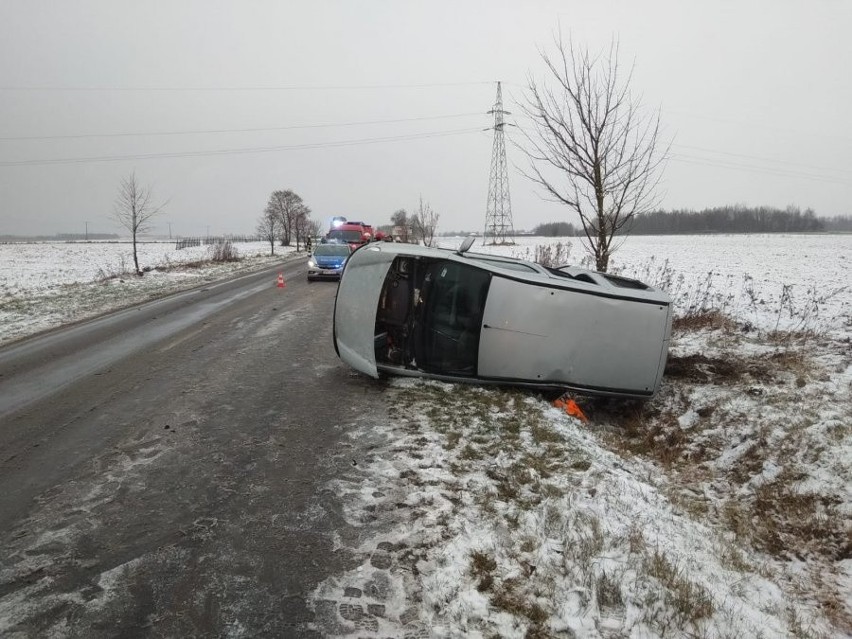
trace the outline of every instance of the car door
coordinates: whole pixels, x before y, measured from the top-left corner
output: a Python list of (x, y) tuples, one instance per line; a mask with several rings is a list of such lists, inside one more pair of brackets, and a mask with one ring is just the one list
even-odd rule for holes
[(375, 356), (375, 326), (378, 302), (384, 280), (395, 256), (384, 253), (377, 247), (365, 247), (354, 252), (347, 262), (338, 288), (334, 314), (334, 334), (335, 346), (341, 359), (357, 370), (374, 377), (378, 377)]

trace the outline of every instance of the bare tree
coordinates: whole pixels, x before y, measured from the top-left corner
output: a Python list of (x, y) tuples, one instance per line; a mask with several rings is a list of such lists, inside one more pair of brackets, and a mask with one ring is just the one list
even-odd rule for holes
[(300, 251), (300, 243), (306, 239), (306, 225), (310, 217), (311, 209), (303, 204), (299, 204), (295, 209), (293, 215), (292, 232), (296, 239), (296, 251)]
[(312, 239), (316, 238), (320, 235), (321, 231), (321, 225), (320, 221), (310, 218), (307, 220), (306, 227), (307, 237)]
[(279, 218), (279, 229), (281, 246), (289, 246), (291, 242), (295, 223), (303, 205), (302, 198), (294, 192), (290, 190), (285, 190), (281, 191), (275, 191), (271, 194), (265, 211), (270, 214), (275, 215)]
[(655, 193), (668, 149), (659, 151), (660, 121), (659, 113), (646, 115), (641, 111), (640, 101), (629, 92), (632, 70), (623, 76), (618, 60), (618, 41), (613, 41), (607, 54), (593, 55), (558, 34), (555, 38), (556, 52), (552, 55), (541, 53), (550, 83), (539, 83), (530, 75), (526, 104), (521, 107), (534, 124), (525, 134), (528, 144), (525, 151), (530, 161), (531, 172), (527, 176), (543, 187), (552, 198), (565, 204), (579, 215), (585, 236), (584, 247), (594, 257), (597, 270), (606, 272), (612, 252), (618, 247), (612, 242), (618, 231), (627, 232), (631, 218), (656, 208), (658, 202)]
[(411, 220), (410, 219), (416, 241), (422, 241), (425, 246), (433, 246), (438, 221), (440, 216), (432, 209), (428, 202), (424, 204), (423, 200), (421, 195), (420, 199), (418, 209)]
[(297, 247), (300, 238), (307, 250), (311, 250), (314, 238), (319, 234), (320, 222), (312, 219), (310, 216), (310, 209), (304, 206), (304, 213), (298, 217), (296, 229), (297, 239)]
[(129, 176), (122, 178), (114, 204), (113, 216), (115, 220), (131, 233), (134, 264), (137, 275), (142, 275), (142, 271), (139, 266), (137, 250), (137, 239), (139, 235), (151, 229), (151, 219), (161, 211), (166, 203), (155, 204), (152, 198), (152, 191), (150, 187), (143, 187), (137, 182), (134, 171)]
[(278, 236), (278, 217), (270, 213), (267, 206), (267, 210), (263, 213), (258, 222), (256, 229), (257, 232), (262, 239), (270, 243), (271, 255), (274, 256), (274, 250), (275, 242)]
[(409, 242), (410, 239), (411, 221), (405, 209), (399, 209), (391, 215), (391, 222), (393, 226), (392, 234), (401, 242)]

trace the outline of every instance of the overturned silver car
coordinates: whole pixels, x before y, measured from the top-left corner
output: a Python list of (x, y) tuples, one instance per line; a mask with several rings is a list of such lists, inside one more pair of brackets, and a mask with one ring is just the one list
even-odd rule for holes
[(396, 243), (373, 243), (360, 248), (349, 258), (338, 289), (334, 314), (334, 343), (339, 357), (353, 368), (374, 377), (384, 374), (425, 377), (449, 381), (512, 385), (550, 390), (563, 389), (587, 394), (644, 398), (652, 397), (659, 389), (666, 360), (671, 327), (672, 309), (669, 295), (635, 280), (573, 267), (549, 268), (522, 260), (468, 252), (471, 238), (457, 251)]

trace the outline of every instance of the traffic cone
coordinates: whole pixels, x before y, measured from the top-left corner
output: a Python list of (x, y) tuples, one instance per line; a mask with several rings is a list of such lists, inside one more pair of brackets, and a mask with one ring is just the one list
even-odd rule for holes
[(285, 288), (286, 286), (284, 279), (283, 272), (279, 272), (277, 282), (277, 287), (280, 288)]

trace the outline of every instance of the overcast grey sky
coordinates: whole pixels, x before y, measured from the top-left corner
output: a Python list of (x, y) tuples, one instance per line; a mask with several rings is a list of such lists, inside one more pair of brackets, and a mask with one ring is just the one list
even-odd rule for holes
[[(580, 44), (598, 51), (618, 37), (623, 64), (636, 63), (632, 88), (649, 108), (660, 108), (665, 134), (675, 142), (662, 184), (664, 209), (732, 204), (812, 207), (821, 215), (852, 214), (852, 74), (852, 1), (741, 1), (733, 2), (631, 1), (495, 2), (449, 1), (270, 2), (152, 1), (53, 2), (0, 0), (0, 233), (49, 234), (119, 230), (109, 217), (119, 180), (132, 171), (168, 205), (158, 221), (158, 232), (192, 235), (252, 232), (272, 190), (289, 188), (301, 195), (320, 221), (339, 214), (382, 225), (396, 208), (414, 209), (421, 194), (440, 215), (440, 230), (483, 230), (493, 134), (487, 131), (498, 79), (504, 82), (505, 108), (517, 114), (528, 74), (541, 75), (539, 47), (549, 47), (558, 24)], [(565, 208), (549, 201), (512, 166), (510, 180), (515, 229), (561, 219), (576, 221)], [(524, 166), (520, 152), (508, 143), (509, 164)]]

